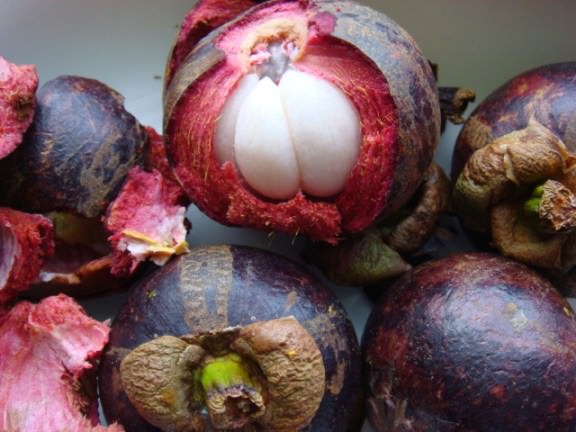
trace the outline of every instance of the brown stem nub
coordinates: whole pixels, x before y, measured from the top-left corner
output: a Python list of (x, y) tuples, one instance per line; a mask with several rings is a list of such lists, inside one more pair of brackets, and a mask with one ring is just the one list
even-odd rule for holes
[(458, 125), (464, 123), (465, 119), (463, 115), (467, 108), (469, 103), (474, 102), (476, 94), (472, 89), (460, 87), (439, 87), (439, 93), (442, 121), (442, 130), (443, 132), (447, 120)]
[(539, 207), (539, 219), (541, 224), (546, 231), (554, 233), (573, 233), (576, 229), (576, 194), (560, 182), (553, 180), (547, 180), (542, 187), (542, 194)]

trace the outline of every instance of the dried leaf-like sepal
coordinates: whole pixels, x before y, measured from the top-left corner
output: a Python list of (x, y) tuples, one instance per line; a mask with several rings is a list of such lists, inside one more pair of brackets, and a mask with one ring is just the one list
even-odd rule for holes
[(188, 431), (223, 430), (252, 427), (253, 423), (272, 431), (296, 431), (308, 425), (314, 416), (324, 395), (325, 371), (322, 356), (312, 336), (292, 317), (254, 323), (243, 327), (229, 328), (198, 335), (175, 336), (163, 336), (142, 344), (129, 353), (121, 363), (122, 383), (127, 395), (138, 411), (148, 422), (165, 430)]

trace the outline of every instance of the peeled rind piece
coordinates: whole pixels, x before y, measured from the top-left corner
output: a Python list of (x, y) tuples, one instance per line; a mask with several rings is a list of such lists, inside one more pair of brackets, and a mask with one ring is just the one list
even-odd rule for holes
[(24, 431), (45, 432), (64, 431), (87, 432), (120, 432), (124, 429), (116, 424), (106, 427), (98, 424), (98, 407), (95, 395), (95, 381), (89, 381), (95, 363), (108, 340), (109, 328), (106, 324), (97, 321), (85, 314), (84, 310), (71, 298), (62, 294), (57, 296), (49, 297), (37, 304), (22, 301), (0, 318), (0, 431)]

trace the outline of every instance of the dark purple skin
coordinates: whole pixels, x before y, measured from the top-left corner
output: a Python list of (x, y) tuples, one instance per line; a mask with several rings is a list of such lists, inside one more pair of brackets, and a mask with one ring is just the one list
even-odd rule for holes
[(385, 293), (369, 317), (362, 340), (363, 360), (366, 367), (366, 381), (368, 388), (368, 417), (376, 431), (462, 431), (519, 432), (554, 431), (576, 431), (576, 319), (568, 303), (549, 282), (525, 266), (497, 255), (481, 253), (461, 253), (426, 263), (404, 276)]
[(94, 79), (75, 76), (59, 76), (41, 86), (36, 95), (37, 103), (34, 120), (21, 145), (11, 156), (2, 161), (0, 191), (1, 199), (9, 206), (32, 212), (69, 211), (87, 217), (99, 217), (115, 195), (131, 167), (140, 163), (147, 140), (145, 131), (131, 114), (124, 109), (122, 96), (108, 86)]
[(352, 325), (339, 301), (333, 292), (302, 266), (283, 257), (263, 250), (241, 246), (206, 246), (193, 249), (190, 254), (173, 259), (166, 265), (149, 274), (133, 287), (128, 300), (113, 322), (109, 344), (103, 355), (100, 370), (100, 389), (102, 403), (107, 420), (122, 423), (127, 431), (147, 432), (160, 430), (144, 421), (131, 404), (122, 388), (119, 373), (120, 362), (134, 347), (161, 335), (182, 335), (247, 324), (292, 315), (302, 324), (315, 340), (323, 356), (326, 373), (326, 388), (324, 398), (310, 426), (304, 430), (312, 432), (349, 432), (360, 431), (363, 419), (364, 398), (362, 389), (360, 349)]
[[(576, 62), (565, 62), (538, 67), (520, 74), (507, 82), (497, 89), (478, 105), (468, 118), (457, 139), (454, 150), (451, 171), (451, 177), (455, 180), (472, 154), (496, 138), (517, 130), (525, 128), (532, 116), (560, 137), (567, 146), (574, 145), (573, 125), (576, 120)], [(573, 146), (572, 151), (576, 150)]]

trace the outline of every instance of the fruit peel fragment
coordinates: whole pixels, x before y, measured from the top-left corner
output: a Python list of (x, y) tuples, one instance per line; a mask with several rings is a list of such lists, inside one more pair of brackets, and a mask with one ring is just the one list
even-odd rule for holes
[(0, 160), (15, 150), (18, 145), (22, 142), (23, 136), (33, 120), (35, 105), (35, 93), (37, 89), (39, 81), (35, 66), (33, 65), (17, 65), (9, 62), (0, 55)]
[(0, 318), (0, 405), (0, 430), (51, 432), (58, 430), (72, 430), (80, 432), (120, 432), (125, 429), (116, 424), (106, 427), (98, 424), (97, 401), (95, 395), (95, 381), (90, 382), (91, 374), (103, 348), (108, 340), (109, 326), (87, 316), (82, 308), (71, 298), (61, 294), (57, 296), (49, 297), (37, 304), (20, 302)]
[(31, 214), (8, 208), (0, 208), (0, 309), (19, 294), (27, 289), (38, 277), (45, 260), (54, 253), (53, 227), (50, 219), (38, 214)]
[(115, 258), (111, 270), (114, 275), (132, 274), (141, 262), (149, 260), (158, 265), (163, 265), (173, 256), (188, 252), (188, 246), (186, 241), (187, 227), (185, 216), (186, 208), (183, 204), (182, 191), (178, 185), (163, 177), (159, 171), (148, 172), (136, 166), (129, 173), (126, 181), (117, 197), (111, 204), (105, 218), (105, 226), (111, 233), (109, 240), (114, 249)]

